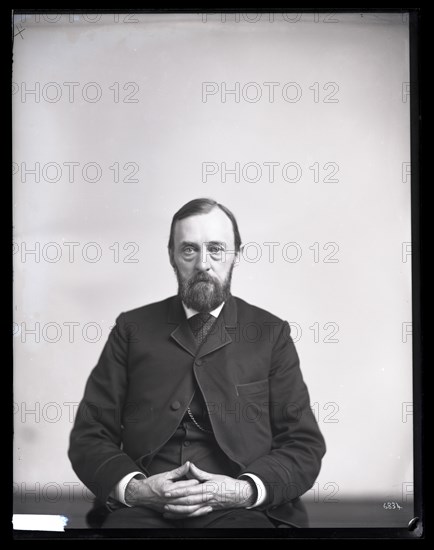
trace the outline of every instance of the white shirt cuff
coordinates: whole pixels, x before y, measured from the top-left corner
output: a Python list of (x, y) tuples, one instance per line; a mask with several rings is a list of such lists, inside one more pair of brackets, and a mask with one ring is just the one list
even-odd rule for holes
[(247, 509), (251, 509), (256, 507), (260, 505), (265, 501), (267, 494), (266, 488), (264, 484), (260, 478), (254, 474), (248, 473), (243, 473), (239, 478), (245, 477), (246, 476), (250, 478), (255, 484), (257, 491), (257, 498), (253, 505), (246, 508)]
[(141, 472), (136, 472), (129, 473), (125, 476), (116, 484), (114, 488), (111, 492), (109, 496), (120, 502), (128, 507), (132, 507), (125, 501), (125, 491), (128, 484), (134, 476), (140, 476), (140, 479), (144, 479), (147, 477)]

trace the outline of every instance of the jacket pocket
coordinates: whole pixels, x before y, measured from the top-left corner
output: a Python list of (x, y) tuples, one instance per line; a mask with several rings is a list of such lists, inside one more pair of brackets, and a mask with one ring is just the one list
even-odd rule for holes
[(257, 381), (245, 384), (236, 384), (236, 391), (237, 395), (249, 395), (263, 393), (267, 392), (269, 383), (268, 379), (269, 378)]

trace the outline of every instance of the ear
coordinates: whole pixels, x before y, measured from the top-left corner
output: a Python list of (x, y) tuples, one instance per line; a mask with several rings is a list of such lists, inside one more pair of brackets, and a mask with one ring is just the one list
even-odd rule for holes
[(242, 254), (242, 253), (244, 246), (245, 245), (241, 245), (239, 251), (235, 253), (234, 260), (234, 268), (238, 266), (239, 265)]
[(168, 251), (169, 255), (169, 260), (172, 267), (175, 268), (175, 264), (174, 260), (173, 251), (171, 250)]

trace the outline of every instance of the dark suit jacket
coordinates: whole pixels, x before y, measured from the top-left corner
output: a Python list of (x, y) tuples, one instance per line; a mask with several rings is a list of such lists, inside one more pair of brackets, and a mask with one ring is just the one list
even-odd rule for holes
[(155, 454), (176, 430), (193, 395), (195, 377), (207, 403), (215, 436), (221, 448), (239, 467), (239, 473), (248, 472), (256, 474), (266, 485), (268, 496), (266, 504), (260, 507), (272, 518), (295, 525), (306, 522), (298, 498), (312, 486), (319, 472), (326, 445), (310, 408), (308, 392), (299, 368), (299, 362), (287, 322), (238, 298), (230, 296), (196, 357), (194, 337), (190, 329), (179, 297), (174, 297), (121, 314), (87, 383), (83, 400), (78, 409), (70, 440), (69, 458), (78, 477), (104, 503), (114, 486), (123, 476), (139, 469), (145, 472)]

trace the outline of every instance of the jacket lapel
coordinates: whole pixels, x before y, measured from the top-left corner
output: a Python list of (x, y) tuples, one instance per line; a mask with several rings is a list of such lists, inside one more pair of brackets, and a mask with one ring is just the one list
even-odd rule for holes
[(198, 357), (202, 357), (223, 347), (232, 342), (232, 339), (227, 330), (231, 326), (236, 326), (237, 314), (236, 302), (231, 295), (226, 302), (219, 316), (212, 326), (198, 353)]
[(193, 356), (196, 356), (196, 341), (188, 323), (180, 297), (175, 295), (169, 304), (168, 321), (169, 324), (178, 325), (170, 335), (177, 343)]
[(178, 325), (170, 335), (177, 343), (193, 356), (202, 357), (232, 342), (232, 339), (225, 327), (236, 327), (237, 319), (237, 307), (234, 299), (231, 295), (226, 302), (219, 316), (211, 328), (198, 353), (196, 353), (196, 342), (185, 315), (180, 297), (175, 295), (169, 304), (168, 323)]

